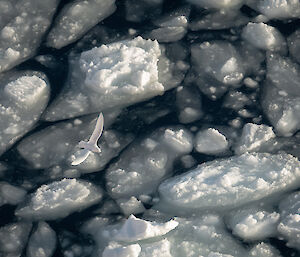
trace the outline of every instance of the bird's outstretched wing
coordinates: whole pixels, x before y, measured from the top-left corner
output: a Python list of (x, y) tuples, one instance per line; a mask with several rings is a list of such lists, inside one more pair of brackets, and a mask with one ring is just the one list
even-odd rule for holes
[(73, 158), (76, 158), (72, 161), (71, 165), (75, 166), (78, 165), (87, 159), (87, 158), (91, 152), (87, 149), (82, 149), (76, 153)]
[(97, 144), (97, 142), (103, 131), (104, 123), (104, 118), (102, 113), (100, 113), (97, 120), (96, 125), (92, 134), (89, 140), (89, 143), (96, 144)]

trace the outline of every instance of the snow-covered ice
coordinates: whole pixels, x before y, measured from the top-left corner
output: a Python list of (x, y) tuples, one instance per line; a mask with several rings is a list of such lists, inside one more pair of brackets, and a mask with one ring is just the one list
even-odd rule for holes
[(201, 7), (208, 8), (216, 9), (237, 8), (243, 4), (244, 0), (230, 0), (232, 1), (224, 0), (186, 0), (189, 2), (193, 4), (197, 5)]
[(4, 87), (0, 87), (0, 121), (1, 119), (0, 128), (0, 155), (6, 150), (22, 136), (30, 130), (37, 122), (40, 116), (44, 110), (48, 102), (50, 94), (50, 87), (43, 74), (39, 73), (27, 74), (22, 75), (18, 73), (11, 77), (18, 76), (14, 79), (12, 79), (4, 84)]
[(65, 6), (55, 21), (55, 25), (52, 29), (48, 35), (47, 40), (47, 45), (53, 47), (57, 48), (61, 48), (77, 40), (95, 25), (110, 15), (114, 12), (116, 8), (115, 4), (115, 0), (93, 0), (91, 1), (77, 0)]
[(32, 257), (52, 257), (56, 247), (56, 234), (54, 230), (45, 222), (41, 221), (42, 222), (39, 222), (36, 229), (32, 234), (28, 242), (27, 251), (27, 255), (25, 256)]
[(246, 241), (253, 241), (264, 240), (270, 237), (275, 237), (277, 234), (277, 226), (279, 222), (280, 217), (279, 213), (266, 211), (258, 208), (245, 208), (237, 211), (232, 211), (228, 219), (229, 219), (228, 223), (234, 234), (239, 237)]
[(127, 106), (150, 98), (157, 95), (161, 95), (167, 90), (177, 85), (181, 81), (175, 78), (171, 78), (172, 69), (172, 65), (162, 54), (161, 50), (157, 41), (147, 40), (140, 37), (134, 39), (103, 45), (81, 53), (79, 57), (70, 60), (71, 64), (70, 77), (67, 85), (62, 93), (50, 106), (46, 111), (44, 118), (51, 121), (74, 117), (79, 115), (102, 111), (108, 109)]
[(243, 29), (242, 36), (243, 38), (256, 47), (264, 50), (275, 51), (280, 51), (284, 52), (286, 49), (286, 44), (285, 40), (279, 31), (275, 28), (264, 23), (255, 23), (249, 22), (245, 28)]
[(279, 208), (281, 212), (281, 221), (279, 225), (278, 226), (278, 230), (281, 235), (287, 239), (287, 245), (290, 247), (294, 247), (299, 250), (300, 250), (300, 193), (299, 191), (291, 194), (280, 202)]
[(242, 134), (234, 148), (235, 153), (238, 154), (242, 154), (246, 152), (255, 152), (260, 150), (262, 146), (270, 140), (276, 137), (275, 133), (273, 132), (272, 127), (262, 124), (263, 125), (259, 125), (251, 123), (248, 123), (244, 125), (243, 129)]
[(121, 228), (112, 239), (117, 241), (124, 242), (133, 242), (141, 240), (148, 239), (154, 237), (162, 236), (162, 235), (166, 234), (174, 229), (178, 226), (178, 222), (174, 220), (169, 221), (163, 224), (152, 222), (147, 221), (137, 218), (133, 215), (130, 215), (129, 217), (124, 223)]
[(140, 195), (154, 192), (159, 184), (165, 177), (170, 175), (170, 171), (172, 170), (174, 161), (181, 156), (191, 152), (193, 147), (193, 138), (190, 132), (186, 129), (178, 127), (173, 128), (161, 128), (153, 132), (153, 134), (142, 139), (142, 141), (138, 140), (135, 144), (131, 144), (121, 155), (118, 161), (109, 167), (106, 173), (106, 187), (108, 192), (115, 198), (121, 198)]
[(222, 153), (227, 151), (229, 147), (229, 144), (226, 138), (221, 132), (216, 129), (212, 128), (207, 128), (209, 129), (205, 129), (198, 132), (195, 138), (195, 148), (198, 152), (206, 154), (215, 155)]
[(51, 220), (65, 217), (74, 212), (82, 210), (101, 201), (103, 195), (102, 190), (91, 183), (86, 181), (73, 179), (62, 179), (62, 180), (53, 182), (47, 185), (43, 185), (30, 195), (28, 200), (18, 206), (15, 213), (19, 217), (31, 220)]
[(260, 243), (251, 248), (250, 252), (249, 253), (249, 257), (281, 257), (281, 255), (278, 249), (277, 249), (271, 245), (263, 242), (261, 243)]
[(219, 210), (238, 206), (297, 188), (300, 180), (300, 168), (298, 159), (285, 153), (273, 155), (265, 153), (246, 153), (240, 156), (235, 156), (222, 160), (217, 160), (202, 164), (197, 168), (184, 174), (166, 180), (160, 185), (158, 189), (161, 201), (158, 206), (168, 212), (179, 211), (184, 213), (190, 210), (219, 209)]
[(103, 252), (102, 257), (136, 257), (140, 256), (141, 248), (139, 244), (134, 244), (126, 246), (124, 246), (114, 243), (115, 244), (111, 244), (106, 247)]
[[(2, 1), (1, 2), (8, 10), (7, 17), (5, 17), (4, 21), (0, 20), (0, 72), (5, 71), (26, 60), (33, 56), (39, 47), (45, 32), (49, 27), (54, 13), (59, 2), (59, 0), (48, 1), (30, 0), (21, 0), (19, 1), (13, 0), (11, 4), (6, 5), (6, 3)], [(5, 25), (1, 23), (7, 20)]]

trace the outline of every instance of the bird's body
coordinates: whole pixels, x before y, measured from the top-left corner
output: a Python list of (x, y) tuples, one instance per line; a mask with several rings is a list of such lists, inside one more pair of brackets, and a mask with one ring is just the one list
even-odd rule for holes
[(97, 143), (103, 131), (104, 123), (104, 118), (102, 113), (100, 113), (97, 120), (96, 125), (92, 134), (88, 142), (84, 141), (80, 141), (78, 145), (78, 147), (82, 148), (81, 152), (76, 156), (75, 157), (71, 164), (74, 165), (78, 165), (84, 161), (88, 156), (90, 153), (91, 152), (99, 153), (102, 150), (98, 147)]

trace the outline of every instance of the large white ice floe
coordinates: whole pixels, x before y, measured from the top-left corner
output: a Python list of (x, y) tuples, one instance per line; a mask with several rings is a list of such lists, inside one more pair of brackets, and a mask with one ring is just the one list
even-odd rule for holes
[(220, 210), (228, 208), (235, 207), (251, 202), (276, 195), (278, 194), (298, 187), (300, 182), (300, 171), (299, 160), (291, 155), (285, 153), (273, 155), (265, 153), (246, 153), (240, 156), (234, 156), (226, 159), (209, 162), (199, 165), (196, 169), (181, 175), (165, 180), (159, 187), (160, 199), (161, 201), (158, 207), (162, 208), (166, 211), (181, 211), (184, 213), (189, 210), (203, 210), (207, 209)]
[(19, 256), (21, 255), (23, 250), (26, 245), (30, 231), (31, 231), (32, 225), (31, 223), (21, 222), (17, 222), (15, 223), (11, 223), (6, 225), (2, 227), (0, 227), (0, 251), (3, 256)]
[(260, 1), (254, 1), (254, 2), (257, 6), (257, 8), (259, 11), (270, 19), (281, 19), (294, 18), (298, 18), (300, 14), (300, 2), (297, 0), (262, 0)]
[(277, 248), (269, 244), (262, 242), (260, 243), (259, 243), (253, 247), (251, 249), (249, 252), (249, 257), (281, 257), (281, 255)]
[(216, 129), (212, 128), (207, 128), (209, 129), (205, 129), (198, 132), (195, 138), (195, 148), (198, 152), (211, 155), (216, 155), (227, 151), (229, 147), (229, 144), (226, 137), (220, 132)]
[(261, 22), (262, 23), (257, 23), (249, 22), (242, 32), (242, 37), (250, 43), (256, 47), (264, 50), (285, 52), (286, 48), (286, 43), (284, 38), (279, 31), (275, 28), (271, 26)]
[(256, 207), (250, 208), (245, 208), (238, 210), (233, 211), (229, 214), (228, 223), (229, 226), (232, 230), (234, 235), (238, 236), (245, 241), (253, 241), (264, 240), (270, 237), (275, 237), (277, 234), (277, 226), (279, 222), (280, 217), (279, 213), (273, 212)]
[(29, 131), (38, 120), (47, 105), (50, 93), (50, 87), (44, 78), (44, 74), (36, 73), (37, 74), (19, 75), (17, 78), (11, 79), (0, 88), (0, 121), (1, 119), (0, 128), (0, 155), (22, 136)]
[(263, 124), (259, 125), (252, 123), (248, 123), (244, 125), (242, 133), (237, 143), (234, 148), (235, 153), (238, 154), (242, 154), (246, 152), (253, 152), (258, 151), (268, 142), (272, 139), (276, 137), (276, 136), (271, 127)]
[(160, 128), (155, 131), (151, 135), (139, 140), (132, 144), (121, 154), (119, 160), (108, 168), (106, 175), (106, 188), (113, 198), (124, 198), (132, 196), (137, 196), (154, 192), (159, 183), (167, 176), (169, 176), (172, 170), (175, 159), (179, 157), (187, 154), (193, 150), (193, 140), (192, 135), (187, 129), (180, 127), (171, 127), (169, 128)]
[(36, 50), (41, 43), (42, 37), (51, 24), (52, 17), (60, 0), (47, 1), (31, 0), (21, 0), (19, 1), (13, 1), (12, 6), (13, 10), (9, 20), (6, 24), (2, 27), (0, 22), (0, 72), (7, 70), (33, 56)]
[(141, 248), (139, 244), (133, 244), (125, 246), (115, 243), (111, 243), (113, 244), (109, 244), (104, 250), (102, 254), (102, 257), (138, 257), (140, 256)]
[(70, 60), (71, 64), (70, 75), (67, 85), (61, 94), (46, 111), (45, 120), (58, 120), (118, 107), (124, 107), (150, 98), (157, 95), (161, 95), (167, 90), (177, 85), (182, 80), (177, 77), (172, 75), (173, 64), (163, 55), (157, 41), (148, 40), (138, 37), (133, 39), (96, 47), (90, 50), (84, 52), (77, 58)]
[(287, 245), (290, 247), (296, 248), (296, 249), (300, 250), (300, 191), (293, 193), (281, 201), (279, 206), (281, 217), (281, 221), (279, 225), (278, 226), (278, 230), (281, 235), (287, 240)]
[(53, 47), (57, 48), (61, 48), (75, 41), (87, 32), (91, 28), (98, 23), (113, 13), (116, 9), (115, 0), (94, 0), (90, 1), (78, 0), (65, 6), (64, 7), (58, 17), (56, 18), (55, 25), (52, 29), (48, 35), (47, 41), (47, 45)]
[(27, 255), (25, 256), (32, 257), (51, 257), (53, 254), (55, 250), (56, 246), (56, 234), (54, 230), (45, 222), (39, 222), (36, 229), (32, 234), (28, 242), (27, 251)]
[(211, 98), (216, 99), (225, 93), (230, 85), (236, 85), (240, 83), (244, 77), (245, 71), (244, 67), (242, 64), (242, 59), (240, 55), (233, 45), (225, 41), (214, 41), (212, 42), (207, 42), (192, 45), (191, 50), (191, 55), (194, 73), (194, 78), (195, 82), (202, 92)]
[[(17, 148), (22, 157), (34, 168), (47, 168), (57, 166), (59, 166), (64, 169), (69, 168), (71, 163), (71, 156), (81, 150), (75, 147), (79, 141), (89, 137), (93, 130), (97, 116), (95, 114), (52, 125), (28, 137), (21, 141)], [(123, 134), (115, 130), (108, 129), (112, 121), (109, 115), (105, 114), (106, 128), (98, 144), (101, 149), (101, 153), (91, 153), (87, 159), (81, 164), (75, 167), (82, 173), (87, 173), (97, 171), (99, 171), (129, 143), (132, 141), (133, 137), (129, 134)], [(55, 144), (51, 142), (60, 142)]]
[(40, 187), (33, 193), (29, 197), (28, 201), (21, 203), (15, 212), (16, 215), (23, 218), (31, 220), (51, 220), (65, 217), (74, 212), (83, 210), (84, 209), (99, 202), (102, 198), (102, 190), (91, 183), (82, 180), (70, 179), (63, 179)]

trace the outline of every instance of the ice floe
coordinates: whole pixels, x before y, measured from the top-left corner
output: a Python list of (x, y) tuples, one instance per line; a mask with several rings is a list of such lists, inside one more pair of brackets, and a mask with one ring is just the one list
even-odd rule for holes
[(45, 222), (39, 222), (36, 229), (32, 234), (30, 237), (26, 251), (27, 251), (27, 255), (25, 256), (32, 257), (48, 257), (53, 256), (53, 254), (56, 248), (56, 234), (54, 230)]
[(54, 13), (59, 2), (59, 0), (48, 1), (30, 0), (15, 1), (11, 4), (6, 5), (7, 11), (7, 23), (3, 26), (2, 22), (0, 20), (0, 72), (7, 70), (28, 59), (34, 55), (41, 42), (45, 32), (49, 27)]
[(209, 129), (202, 130), (198, 132), (195, 138), (195, 148), (198, 152), (206, 154), (210, 154), (215, 155), (226, 152), (229, 148), (229, 144), (225, 136), (216, 129), (212, 128), (207, 128)]
[(265, 144), (270, 140), (276, 137), (275, 133), (273, 132), (272, 127), (262, 124), (263, 125), (259, 125), (251, 123), (248, 123), (244, 125), (243, 129), (242, 134), (234, 149), (235, 153), (237, 154), (241, 154), (247, 152), (252, 152), (259, 151), (261, 147)]
[(27, 74), (15, 74), (15, 78), (10, 78), (9, 81), (6, 80), (3, 87), (0, 87), (0, 117), (1, 121), (0, 126), (0, 155), (6, 150), (22, 136), (30, 130), (37, 122), (40, 116), (44, 110), (48, 102), (50, 94), (50, 87), (43, 73), (29, 73)]
[(246, 153), (240, 156), (235, 156), (222, 160), (217, 160), (202, 164), (197, 168), (184, 174), (166, 180), (159, 186), (158, 190), (160, 194), (161, 202), (158, 207), (168, 211), (179, 211), (186, 212), (190, 210), (217, 209), (221, 210), (232, 207), (236, 207), (257, 200), (272, 196), (285, 191), (294, 189), (299, 185), (300, 177), (299, 159), (285, 153), (273, 155), (265, 153)]
[(0, 184), (0, 206), (6, 204), (16, 205), (23, 201), (25, 196), (27, 192), (22, 188), (15, 186), (12, 185), (6, 182), (1, 181)]
[(277, 226), (279, 222), (280, 217), (279, 213), (274, 212), (270, 212), (262, 209), (256, 208), (245, 208), (240, 210), (234, 211), (230, 214), (229, 221), (229, 226), (232, 230), (234, 234), (246, 241), (253, 241), (264, 240), (269, 237), (273, 237), (277, 235)]
[(23, 250), (26, 245), (28, 237), (32, 227), (32, 223), (21, 222), (17, 222), (15, 223), (11, 223), (6, 225), (2, 227), (0, 227), (0, 252), (5, 256), (19, 256), (21, 255)]
[(47, 41), (47, 45), (53, 47), (57, 48), (61, 48), (77, 40), (83, 35), (91, 28), (102, 20), (109, 16), (114, 12), (116, 8), (114, 0), (96, 0), (88, 1), (78, 0), (76, 1), (64, 6), (59, 15), (55, 21), (55, 26), (53, 27), (48, 35)]
[(252, 44), (256, 47), (257, 47), (264, 50), (275, 51), (280, 51), (285, 52), (286, 48), (286, 43), (284, 38), (279, 31), (275, 28), (264, 23), (253, 23), (251, 22), (247, 24), (247, 26), (243, 29), (242, 36), (243, 38)]
[(295, 192), (287, 197), (281, 201), (279, 207), (281, 215), (281, 221), (279, 225), (278, 226), (278, 230), (281, 235), (285, 238), (287, 239), (287, 244), (289, 247), (293, 247), (299, 250), (300, 250), (300, 194), (299, 192)]
[(130, 145), (121, 155), (118, 161), (109, 167), (106, 173), (106, 186), (109, 193), (115, 198), (121, 198), (140, 195), (154, 192), (159, 183), (167, 176), (169, 176), (172, 169), (175, 159), (192, 151), (193, 145), (193, 138), (191, 133), (186, 129), (178, 127), (173, 128), (162, 128), (155, 131), (149, 136)]
[(74, 212), (83, 210), (84, 209), (99, 202), (102, 198), (102, 190), (91, 183), (86, 181), (73, 179), (63, 179), (40, 187), (32, 194), (29, 197), (28, 201), (20, 204), (15, 213), (17, 216), (31, 220), (51, 220), (65, 217)]
[(46, 111), (44, 118), (47, 120), (56, 120), (68, 118), (90, 113), (97, 112), (101, 110), (127, 106), (131, 104), (145, 100), (157, 95), (161, 95), (167, 90), (175, 86), (179, 83), (178, 79), (170, 77), (172, 72), (172, 64), (165, 58), (161, 55), (161, 51), (157, 41), (148, 40), (138, 37), (132, 40), (128, 40), (107, 45), (103, 45), (81, 53), (80, 57), (71, 61), (72, 65), (70, 72), (69, 84), (63, 92)]
[(239, 7), (243, 4), (244, 0), (230, 0), (232, 1), (224, 0), (186, 0), (189, 2), (193, 4), (197, 5), (201, 7), (207, 8), (218, 9), (235, 8)]

